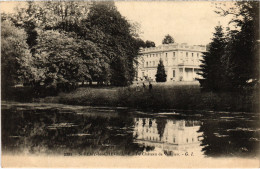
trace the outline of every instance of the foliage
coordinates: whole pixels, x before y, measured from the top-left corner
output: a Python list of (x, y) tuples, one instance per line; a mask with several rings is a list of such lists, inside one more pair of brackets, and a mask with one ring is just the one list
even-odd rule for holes
[(253, 90), (255, 85), (256, 87), (259, 80), (259, 9), (259, 2), (249, 1), (251, 2), (235, 2), (235, 8), (224, 9), (224, 7), (217, 7), (217, 12), (223, 16), (232, 15), (233, 19), (229, 22), (234, 24), (235, 29), (231, 30), (229, 27), (228, 30), (227, 35), (224, 36), (221, 27), (216, 27), (216, 32), (210, 44), (208, 52), (205, 52), (202, 61), (203, 65), (201, 67), (202, 72), (201, 74), (203, 78), (199, 80), (201, 84), (202, 89), (214, 91), (225, 91), (242, 92), (248, 96), (247, 88)]
[(157, 72), (155, 76), (156, 76), (156, 82), (165, 82), (166, 80), (167, 74), (166, 76), (165, 69), (163, 63), (164, 62), (160, 59), (157, 69)]
[(55, 97), (48, 97), (41, 100), (42, 102), (57, 103), (70, 104), (75, 105), (98, 106), (114, 106), (112, 107), (121, 106), (153, 110), (170, 109), (193, 110), (208, 110), (231, 111), (254, 111), (254, 108), (258, 108), (259, 100), (258, 93), (255, 93), (255, 96), (250, 94), (246, 96), (240, 93), (226, 92), (222, 93), (208, 92), (201, 92), (199, 84), (182, 85), (187, 83), (181, 83), (180, 85), (171, 83), (154, 83), (152, 92), (148, 89), (140, 91), (137, 91), (135, 85), (128, 87), (102, 87), (104, 88), (86, 87), (78, 88), (77, 90), (70, 93), (61, 93)]
[(136, 60), (138, 53), (140, 45), (140, 40), (133, 37), (131, 30), (131, 24), (127, 22), (127, 20), (123, 17), (121, 15), (117, 10), (113, 2), (95, 2), (91, 7), (88, 16), (87, 21), (90, 25), (86, 25), (86, 29), (94, 29), (100, 32), (102, 32), (101, 35), (102, 40), (98, 38), (94, 40), (101, 48), (104, 55), (108, 56), (110, 61), (111, 75), (111, 83), (114, 85), (121, 86), (130, 84), (134, 80), (135, 71), (133, 65)]
[(133, 66), (136, 60), (140, 47), (145, 47), (146, 43), (138, 37), (138, 23), (129, 23), (117, 10), (113, 2), (60, 2), (47, 1), (45, 2), (27, 2), (26, 8), (19, 8), (15, 14), (3, 14), (2, 21), (7, 20), (11, 21), (18, 29), (24, 29), (27, 34), (26, 41), (32, 55), (32, 60), (28, 65), (33, 70), (29, 84), (36, 85), (52, 86), (57, 87), (58, 84), (74, 83), (80, 81), (95, 81), (101, 84), (105, 82), (113, 85), (120, 86), (131, 84), (134, 78), (135, 70)]
[(215, 29), (214, 37), (213, 37), (212, 41), (209, 45), (209, 47), (208, 51), (203, 53), (203, 58), (201, 67), (201, 71), (200, 75), (204, 78), (203, 79), (199, 79), (199, 81), (203, 90), (215, 91), (219, 91), (222, 89), (223, 81), (222, 75), (224, 70), (222, 64), (221, 60), (225, 50), (226, 42), (223, 31), (223, 29), (221, 26), (217, 26)]
[(102, 81), (106, 79), (107, 77), (108, 66), (105, 59), (99, 51), (100, 49), (92, 42), (79, 39), (75, 38), (72, 34), (67, 34), (63, 32), (54, 31), (50, 30), (51, 31), (44, 31), (40, 32), (37, 41), (38, 45), (36, 47), (37, 68), (42, 75), (38, 82), (42, 82), (48, 86), (56, 86), (58, 84), (88, 80)]
[(30, 66), (31, 62), (33, 61), (30, 53), (29, 48), (26, 42), (26, 37), (27, 39), (26, 33), (21, 29), (16, 28), (13, 24), (8, 21), (3, 21), (1, 24), (1, 77), (1, 81), (2, 89), (7, 89), (7, 88), (19, 83), (25, 83), (28, 79), (33, 78), (33, 70)]
[(230, 22), (233, 22), (239, 30), (230, 30), (228, 38), (228, 43), (223, 60), (224, 65), (226, 70), (225, 75), (230, 81), (230, 85), (226, 87), (229, 89), (235, 88), (236, 89), (240, 89), (249, 85), (251, 85), (250, 81), (254, 83), (259, 80), (259, 42), (257, 42), (259, 39), (259, 2), (236, 2), (236, 4), (238, 11), (233, 11), (233, 8), (226, 12), (234, 14), (234, 19)]
[[(216, 12), (223, 16), (232, 15), (233, 19), (229, 22), (234, 24), (235, 29), (231, 30), (230, 27), (226, 36), (224, 37), (220, 31), (216, 30), (216, 32), (209, 48), (209, 52), (204, 53), (204, 58), (202, 67), (202, 75), (204, 79), (200, 80), (202, 88), (214, 91), (225, 91), (244, 92), (244, 94), (249, 94), (245, 91), (250, 87), (253, 91), (255, 85), (257, 85), (259, 78), (259, 16), (259, 2), (249, 1), (251, 2), (236, 2), (234, 8), (225, 9), (221, 7), (217, 7), (218, 10)], [(212, 49), (213, 43), (214, 45)]]
[(162, 44), (167, 44), (174, 43), (174, 40), (172, 36), (168, 34), (167, 34), (162, 41)]
[(167, 122), (167, 120), (162, 118), (158, 118), (156, 121), (158, 134), (159, 134), (160, 142), (164, 134), (165, 126)]
[(147, 40), (145, 43), (145, 47), (150, 48), (151, 47), (155, 47), (156, 46), (154, 42)]

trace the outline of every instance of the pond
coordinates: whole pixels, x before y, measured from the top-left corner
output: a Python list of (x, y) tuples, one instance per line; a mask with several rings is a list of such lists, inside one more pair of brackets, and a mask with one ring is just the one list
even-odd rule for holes
[(140, 155), (155, 156), (159, 155), (172, 157), (177, 156), (228, 157), (235, 157), (256, 158), (259, 153), (260, 130), (259, 125), (259, 114), (255, 113), (235, 112), (209, 112), (165, 110), (161, 111), (144, 111), (119, 107), (115, 108), (100, 107), (73, 106), (58, 104), (46, 104), (2, 102), (2, 154), (9, 154), (53, 155), (69, 156), (112, 155), (137, 156)]

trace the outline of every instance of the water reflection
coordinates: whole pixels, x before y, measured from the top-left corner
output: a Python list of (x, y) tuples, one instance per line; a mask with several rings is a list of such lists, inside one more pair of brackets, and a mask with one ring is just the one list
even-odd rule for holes
[(153, 147), (154, 152), (158, 153), (162, 153), (166, 155), (193, 155), (199, 156), (197, 155), (202, 155), (202, 148), (200, 145), (200, 140), (203, 132), (199, 132), (200, 125), (200, 121), (182, 120), (163, 119), (159, 118), (158, 119), (144, 118), (134, 118), (135, 124), (134, 134), (136, 139), (135, 141), (140, 144), (147, 146)]
[[(124, 118), (114, 111), (110, 112), (96, 109), (71, 110), (64, 110), (63, 108), (39, 109), (35, 107), (13, 107), (9, 109), (2, 109), (2, 149), (4, 153), (18, 153), (41, 154), (51, 154), (62, 155), (65, 153), (70, 153), (74, 155), (91, 155), (96, 154), (103, 155), (113, 153), (123, 155), (133, 155), (143, 151), (144, 147), (141, 147), (137, 144), (133, 143), (133, 118)], [(103, 115), (105, 111), (107, 115)]]
[(121, 155), (136, 155), (143, 152), (160, 153), (164, 155), (173, 156), (180, 155), (216, 157), (224, 156), (239, 157), (258, 157), (259, 153), (260, 132), (259, 125), (259, 114), (247, 113), (240, 112), (234, 113), (216, 113), (216, 112), (200, 114), (193, 112), (189, 113), (185, 112), (179, 112), (179, 114), (140, 112), (132, 110), (122, 109), (90, 107), (57, 105), (50, 104), (46, 105), (36, 104), (2, 104), (1, 120), (2, 128), (2, 153), (9, 153), (48, 154), (63, 155), (71, 152), (73, 156), (78, 155), (108, 154)]

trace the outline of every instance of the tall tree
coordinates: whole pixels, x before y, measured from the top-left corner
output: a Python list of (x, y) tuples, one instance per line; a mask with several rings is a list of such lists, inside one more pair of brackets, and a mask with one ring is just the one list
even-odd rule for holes
[(165, 67), (164, 69), (163, 61), (160, 59), (157, 69), (157, 72), (155, 76), (156, 76), (156, 82), (166, 82), (166, 78), (167, 76), (165, 72)]
[(26, 83), (27, 80), (31, 78), (32, 72), (30, 65), (32, 61), (31, 53), (30, 52), (29, 47), (26, 42), (27, 37), (25, 31), (22, 29), (16, 28), (12, 23), (7, 21), (3, 21), (1, 24), (1, 83), (2, 91), (5, 91), (7, 88), (19, 83)]
[[(108, 56), (111, 70), (111, 84), (120, 86), (130, 84), (133, 80), (135, 75), (135, 71), (133, 66), (135, 61), (138, 54), (140, 41), (133, 36), (131, 24), (118, 12), (113, 2), (94, 2), (91, 7), (86, 22), (90, 23), (85, 25), (87, 30), (93, 30), (97, 31), (98, 38), (95, 38), (94, 41), (102, 50), (102, 54)], [(85, 35), (88, 36), (88, 34)]]
[(222, 77), (224, 70), (224, 68), (221, 61), (225, 51), (226, 43), (225, 37), (224, 35), (222, 26), (217, 26), (216, 28), (215, 26), (215, 31), (214, 36), (211, 43), (209, 44), (208, 51), (203, 53), (202, 65), (200, 66), (201, 68), (201, 73), (199, 73), (203, 78), (204, 79), (199, 79), (199, 81), (203, 90), (219, 91), (222, 89), (223, 83)]
[(168, 34), (167, 34), (162, 41), (162, 44), (167, 44), (174, 43), (174, 40), (172, 36)]
[(159, 136), (160, 142), (162, 138), (163, 137), (165, 128), (167, 121), (167, 120), (162, 118), (158, 118), (157, 120), (156, 118), (157, 129)]
[(259, 81), (259, 19), (259, 1), (245, 1), (241, 2), (236, 2), (236, 8), (231, 8), (227, 10), (221, 10), (217, 12), (224, 16), (229, 15), (233, 15), (233, 18), (230, 23), (234, 23), (237, 29), (235, 30), (230, 30), (229, 32), (227, 48), (225, 50), (225, 54), (223, 58), (223, 63), (225, 67), (225, 76), (230, 85), (226, 85), (228, 90), (238, 90), (255, 82)]
[[(146, 44), (138, 37), (136, 29), (139, 26), (130, 23), (118, 12), (113, 2), (49, 2), (28, 2), (27, 6), (18, 10), (16, 15), (12, 15), (10, 20), (18, 27), (25, 29), (28, 35), (27, 42), (35, 59), (35, 69), (45, 73), (40, 73), (35, 80), (39, 82), (43, 79), (44, 83), (52, 86), (58, 83), (66, 83), (70, 80), (84, 80), (101, 82), (109, 81), (114, 85), (120, 86), (129, 84), (133, 81), (135, 73), (134, 64), (140, 48)], [(71, 64), (61, 68), (65, 70), (61, 74), (57, 61), (63, 60), (65, 64)], [(76, 62), (79, 62), (79, 66), (75, 67)], [(69, 72), (77, 74), (72, 76)], [(49, 73), (46, 74), (49, 70), (54, 70)], [(5, 20), (9, 16), (4, 16)], [(54, 46), (58, 48), (54, 51)], [(64, 40), (68, 40), (67, 44)], [(43, 65), (39, 65), (40, 61)], [(48, 76), (49, 80), (45, 80)], [(68, 78), (63, 77), (68, 75)], [(57, 38), (56, 41), (53, 37)]]

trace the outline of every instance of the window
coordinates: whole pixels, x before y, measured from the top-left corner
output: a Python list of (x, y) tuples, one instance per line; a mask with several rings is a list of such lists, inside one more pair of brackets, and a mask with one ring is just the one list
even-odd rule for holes
[(197, 53), (197, 59), (199, 57), (199, 53)]
[(188, 142), (188, 137), (186, 140), (187, 144)]
[(151, 58), (151, 53), (150, 56)]
[(188, 57), (188, 52), (186, 52), (186, 57)]
[(175, 138), (174, 136), (173, 141), (175, 144)]
[(175, 70), (173, 70), (173, 77), (175, 77)]
[(155, 61), (153, 61), (153, 66), (155, 66)]
[(193, 58), (193, 54), (192, 52), (192, 56)]
[(146, 62), (146, 67), (148, 67), (148, 62)]
[(167, 59), (167, 53), (165, 53), (166, 57)]
[(173, 56), (175, 57), (175, 52), (173, 52)]
[(151, 60), (150, 62), (150, 67), (151, 65)]
[(156, 54), (153, 54), (153, 58), (155, 55)]

